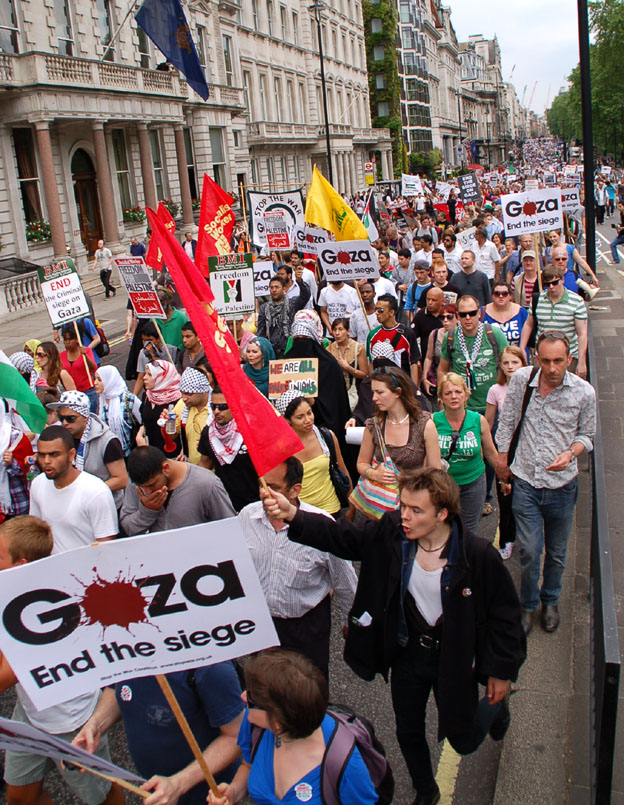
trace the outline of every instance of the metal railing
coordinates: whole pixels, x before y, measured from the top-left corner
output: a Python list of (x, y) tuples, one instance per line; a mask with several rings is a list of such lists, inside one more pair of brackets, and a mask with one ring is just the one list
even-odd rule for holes
[[(618, 698), (621, 662), (618, 636), (610, 536), (608, 519), (607, 494), (600, 415), (597, 419), (594, 449), (590, 454), (590, 467), (592, 487), (591, 547), (590, 560), (590, 780), (591, 802), (597, 805), (610, 804), (615, 750)], [(588, 342), (588, 356), (589, 376), (598, 397), (597, 378), (597, 364), (593, 343), (591, 321), (589, 321)]]

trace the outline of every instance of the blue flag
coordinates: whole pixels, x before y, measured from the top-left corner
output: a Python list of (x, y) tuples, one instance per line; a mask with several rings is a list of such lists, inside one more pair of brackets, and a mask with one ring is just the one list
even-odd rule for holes
[(180, 0), (145, 0), (136, 15), (137, 23), (165, 56), (167, 61), (174, 65), (186, 78), (189, 85), (206, 101), (209, 96), (209, 91), (199, 59)]

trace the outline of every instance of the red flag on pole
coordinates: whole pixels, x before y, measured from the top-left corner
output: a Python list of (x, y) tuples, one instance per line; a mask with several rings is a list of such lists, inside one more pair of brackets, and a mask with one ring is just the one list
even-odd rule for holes
[(268, 401), (242, 371), (237, 346), (226, 324), (213, 308), (214, 297), (209, 287), (182, 247), (166, 229), (154, 213), (148, 209), (147, 213), (153, 232), (182, 301), (199, 337), (213, 372), (226, 398), (258, 475), (263, 475), (303, 448), (302, 443), (287, 422), (280, 417)]
[(204, 173), (201, 200), (199, 227), (195, 258), (195, 263), (204, 277), (208, 277), (208, 256), (215, 256), (231, 253), (230, 240), (235, 220), (235, 216), (231, 206), (235, 200), (208, 176)]
[[(154, 238), (152, 236), (145, 259), (146, 264), (159, 273), (162, 271), (163, 258), (160, 250)], [(165, 226), (167, 230), (173, 235), (176, 229), (175, 222), (169, 211), (162, 202), (159, 202), (156, 214), (158, 218)]]

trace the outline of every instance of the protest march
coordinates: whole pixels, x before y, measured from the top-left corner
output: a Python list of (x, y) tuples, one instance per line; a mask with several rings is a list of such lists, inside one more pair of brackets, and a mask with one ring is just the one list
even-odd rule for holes
[[(459, 756), (483, 753), (485, 742), (503, 742), (520, 705), (512, 697), (536, 634), (569, 627), (559, 608), (583, 455), (591, 452), (596, 431), (596, 394), (588, 379), (588, 318), (602, 300), (596, 261), (583, 250), (587, 224), (582, 161), (564, 158), (549, 138), (527, 139), (516, 161), (439, 177), (403, 173), (398, 180), (341, 194), (317, 167), (309, 184), (289, 188), (249, 186), (240, 205), (205, 173), (196, 232), (181, 231), (164, 203), (146, 210), (150, 235), (144, 249), (111, 254), (103, 289), (127, 296), (127, 327), (114, 356), (71, 255), (38, 269), (50, 335), (24, 334), (24, 350), (0, 357), (0, 571), (0, 691), (16, 690), (13, 715), (0, 720), (7, 802), (48, 802), (42, 786), (48, 766), (57, 765), (64, 787), (82, 802), (122, 803), (131, 792), (147, 804), (267, 802), (398, 803), (392, 774), (406, 767), (415, 804), (450, 802), (432, 762), (430, 692), (434, 690), (438, 737)], [(372, 735), (375, 713), (343, 710), (329, 692), (337, 661), (347, 665), (361, 690), (378, 678), (390, 686), (398, 751), (386, 751)], [(597, 255), (606, 269), (624, 242), (624, 173), (597, 167), (595, 209), (615, 223), (611, 252)], [(120, 721), (133, 769), (111, 761), (108, 733)], [(344, 660), (330, 653), (338, 638)]]

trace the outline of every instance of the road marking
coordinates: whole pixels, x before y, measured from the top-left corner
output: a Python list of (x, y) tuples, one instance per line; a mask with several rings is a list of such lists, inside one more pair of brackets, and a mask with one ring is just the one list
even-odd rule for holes
[(461, 756), (455, 752), (455, 751), (446, 739), (443, 744), (442, 751), (439, 761), (437, 770), (436, 781), (440, 790), (440, 805), (451, 805), (453, 798), (461, 760)]
[[(596, 232), (599, 236), (606, 244), (610, 246), (610, 242), (600, 231), (596, 229)], [(622, 258), (623, 256), (624, 258), (624, 254), (619, 247), (616, 247), (618, 252)], [(599, 252), (604, 258), (606, 262), (609, 262), (604, 254), (605, 253)]]
[(117, 345), (125, 341), (126, 339), (124, 335), (123, 335), (116, 338), (109, 340), (109, 346), (112, 347)]

